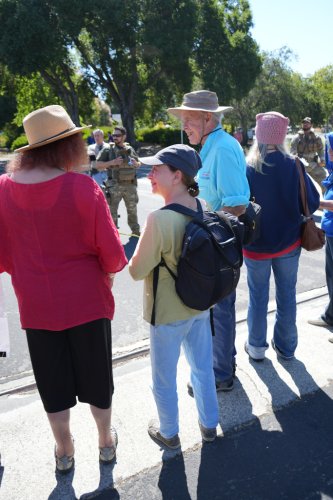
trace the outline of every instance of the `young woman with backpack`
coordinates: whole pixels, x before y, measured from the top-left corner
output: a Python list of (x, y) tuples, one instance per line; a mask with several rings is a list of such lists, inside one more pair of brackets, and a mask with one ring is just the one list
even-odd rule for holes
[[(159, 265), (162, 259), (173, 272), (177, 273), (177, 264), (181, 254), (184, 231), (191, 217), (166, 209), (153, 211), (148, 217), (134, 254), (129, 265), (130, 275), (136, 280), (144, 279), (144, 319), (150, 323), (150, 346), (153, 384), (153, 392), (160, 421), (150, 421), (148, 429), (149, 436), (160, 445), (169, 449), (180, 448), (177, 385), (176, 381), (177, 367), (182, 344), (191, 369), (191, 380), (199, 416), (199, 425), (203, 441), (213, 441), (216, 436), (216, 427), (218, 423), (218, 407), (212, 357), (212, 338), (209, 315), (209, 311), (200, 311), (186, 307), (177, 294), (173, 278), (165, 267), (160, 267), (155, 303), (156, 313), (154, 324), (152, 324), (153, 298), (153, 282), (154, 268)], [(174, 145), (160, 151), (155, 156), (139, 159), (143, 164), (151, 165), (152, 169), (148, 177), (151, 182), (153, 193), (161, 195), (166, 205), (176, 203), (196, 211), (198, 188), (194, 178), (201, 165), (200, 157), (192, 147), (184, 145)]]

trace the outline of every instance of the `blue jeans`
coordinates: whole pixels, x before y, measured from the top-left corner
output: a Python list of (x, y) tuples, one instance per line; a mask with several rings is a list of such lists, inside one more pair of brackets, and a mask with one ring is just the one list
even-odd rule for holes
[(104, 181), (107, 180), (108, 177), (106, 172), (102, 171), (92, 175), (92, 178), (96, 181), (99, 186), (102, 186)]
[(212, 362), (212, 339), (209, 316), (210, 312), (206, 311), (189, 319), (162, 325), (150, 326), (150, 351), (152, 371), (153, 393), (159, 416), (161, 434), (168, 439), (179, 433), (178, 397), (177, 392), (177, 366), (180, 354), (181, 345), (183, 345), (186, 358), (191, 368), (191, 381), (200, 421), (202, 425), (208, 428), (215, 428), (218, 423), (218, 406)]
[(235, 307), (236, 293), (235, 291), (216, 304), (213, 311), (215, 335), (213, 338), (213, 364), (216, 381), (227, 381), (232, 378), (235, 364), (235, 357), (236, 353), (235, 344), (236, 329), (235, 318)]
[(325, 268), (327, 288), (328, 288), (329, 302), (322, 317), (322, 319), (328, 323), (329, 325), (333, 325), (333, 237), (326, 237), (325, 254)]
[(268, 346), (266, 339), (267, 333), (267, 313), (269, 297), (269, 283), (272, 268), (274, 276), (276, 291), (276, 302), (277, 308), (274, 327), (273, 339), (277, 348), (286, 356), (293, 356), (297, 345), (296, 308), (296, 288), (298, 267), (301, 250), (301, 247), (298, 248), (282, 256), (274, 258), (261, 260), (255, 260), (247, 258), (244, 259), (247, 267), (247, 280), (249, 289), (248, 328), (249, 335), (248, 342), (252, 352), (259, 357), (264, 357), (264, 353)]

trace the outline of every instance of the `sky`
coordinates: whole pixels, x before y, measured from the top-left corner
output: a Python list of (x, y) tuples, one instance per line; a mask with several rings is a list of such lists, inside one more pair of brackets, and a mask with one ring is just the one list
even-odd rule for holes
[(262, 51), (272, 51), (287, 45), (295, 54), (298, 58), (290, 62), (291, 69), (305, 76), (311, 75), (318, 70), (333, 63), (333, 0), (249, 0), (252, 13), (254, 26), (251, 33)]

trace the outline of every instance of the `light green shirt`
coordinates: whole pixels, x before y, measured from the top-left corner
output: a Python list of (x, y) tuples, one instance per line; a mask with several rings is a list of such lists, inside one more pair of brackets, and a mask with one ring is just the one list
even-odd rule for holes
[[(191, 218), (170, 210), (158, 210), (149, 214), (134, 254), (129, 264), (129, 271), (134, 280), (144, 280), (143, 311), (143, 317), (150, 324), (153, 304), (153, 270), (161, 261), (162, 256), (170, 269), (177, 275), (177, 265), (182, 249), (182, 243), (186, 225)], [(190, 318), (202, 312), (185, 306), (177, 294), (175, 288), (175, 281), (165, 267), (160, 267), (158, 284), (155, 304), (156, 316), (155, 325), (169, 323)]]

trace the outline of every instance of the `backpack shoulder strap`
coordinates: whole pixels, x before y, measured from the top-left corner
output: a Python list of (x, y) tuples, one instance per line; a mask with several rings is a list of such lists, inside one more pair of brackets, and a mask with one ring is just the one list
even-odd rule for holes
[(156, 311), (155, 305), (157, 289), (158, 284), (159, 272), (159, 268), (161, 264), (161, 263), (154, 268), (153, 273), (153, 304), (151, 318), (151, 323), (154, 327), (155, 323)]
[(300, 194), (303, 207), (303, 211), (305, 216), (308, 217), (311, 215), (309, 211), (307, 200), (307, 195), (305, 181), (300, 159), (299, 159), (296, 155), (295, 160), (299, 175), (300, 189)]
[(167, 265), (164, 260), (163, 258), (162, 258), (160, 263), (154, 268), (153, 273), (153, 304), (151, 318), (151, 323), (154, 327), (155, 323), (156, 315), (156, 306), (155, 308), (157, 289), (158, 285), (159, 273), (159, 268), (161, 267), (165, 267), (174, 280), (176, 280), (176, 276)]
[(162, 207), (162, 210), (171, 210), (181, 214), (186, 215), (193, 217), (197, 217), (198, 215), (203, 213), (202, 205), (198, 199), (196, 199), (197, 207), (198, 211), (193, 210), (184, 206), (180, 204), (174, 203)]

